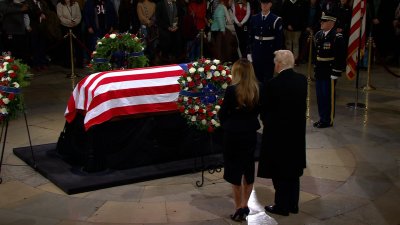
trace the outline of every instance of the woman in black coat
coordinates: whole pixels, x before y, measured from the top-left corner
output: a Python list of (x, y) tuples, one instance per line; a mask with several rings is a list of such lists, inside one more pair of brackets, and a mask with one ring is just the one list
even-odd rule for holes
[(307, 80), (305, 76), (293, 71), (294, 61), (294, 56), (289, 50), (280, 50), (275, 52), (275, 70), (279, 75), (267, 82), (264, 91), (260, 94), (262, 99), (261, 113), (261, 117), (264, 126), (263, 131), (262, 148), (260, 154), (258, 169), (258, 177), (267, 178), (272, 178), (273, 183), (275, 190), (275, 205), (265, 207), (265, 211), (286, 216), (290, 213), (298, 213), (299, 189), (299, 177), (303, 174), (303, 170), (306, 166), (306, 144), (305, 140), (306, 124), (306, 109), (307, 87)]
[(249, 213), (248, 202), (253, 186), (255, 173), (254, 154), (257, 141), (257, 130), (261, 127), (258, 120), (259, 110), (258, 102), (259, 98), (259, 86), (252, 64), (246, 59), (243, 58), (236, 61), (232, 68), (232, 85), (227, 87), (224, 99), (218, 114), (224, 133), (223, 141), (224, 171), (224, 179), (232, 185), (236, 212), (231, 217), (232, 220), (239, 221), (244, 220)]

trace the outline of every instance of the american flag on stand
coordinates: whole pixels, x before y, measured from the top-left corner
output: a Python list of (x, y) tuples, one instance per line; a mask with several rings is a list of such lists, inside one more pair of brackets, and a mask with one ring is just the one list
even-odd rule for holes
[(87, 131), (91, 126), (102, 123), (118, 116), (137, 114), (172, 111), (177, 110), (177, 106), (176, 101), (179, 95), (180, 89), (178, 78), (185, 73), (184, 66), (174, 65), (152, 67), (115, 71), (111, 71), (96, 73), (88, 76), (81, 80), (75, 88), (68, 102), (65, 117), (68, 122), (72, 122), (78, 112), (84, 114), (84, 126)]
[[(358, 50), (360, 46), (361, 46), (361, 52), (360, 56), (362, 56), (366, 41), (366, 34), (365, 30), (366, 24), (366, 0), (354, 0), (353, 5), (351, 24), (349, 38), (348, 48), (347, 61), (346, 74), (349, 80), (353, 80), (356, 76), (356, 73), (358, 61)], [(360, 28), (361, 30), (361, 38), (360, 35)], [(360, 44), (361, 40), (361, 45)]]

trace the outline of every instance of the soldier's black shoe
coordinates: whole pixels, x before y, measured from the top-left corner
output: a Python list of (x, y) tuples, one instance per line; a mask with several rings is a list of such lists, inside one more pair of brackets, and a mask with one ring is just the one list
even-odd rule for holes
[(313, 123), (313, 127), (316, 127), (322, 122), (318, 121)]
[(317, 124), (313, 127), (320, 128), (325, 128), (333, 126), (332, 124), (320, 122), (320, 123)]

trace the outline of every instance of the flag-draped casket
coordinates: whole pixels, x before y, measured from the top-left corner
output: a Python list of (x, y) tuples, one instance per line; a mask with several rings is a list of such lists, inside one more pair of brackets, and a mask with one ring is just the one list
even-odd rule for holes
[[(178, 79), (187, 69), (186, 64), (181, 64), (125, 70), (96, 73), (86, 77), (79, 82), (73, 91), (68, 103), (65, 115), (69, 129), (69, 134), (72, 144), (70, 151), (63, 154), (80, 164), (89, 171), (94, 171), (106, 168), (116, 169), (129, 168), (186, 159), (221, 152), (220, 134), (216, 133), (211, 137), (207, 133), (198, 131), (189, 127), (178, 111), (176, 101), (179, 95), (180, 89)], [(95, 160), (95, 166), (88, 160)]]

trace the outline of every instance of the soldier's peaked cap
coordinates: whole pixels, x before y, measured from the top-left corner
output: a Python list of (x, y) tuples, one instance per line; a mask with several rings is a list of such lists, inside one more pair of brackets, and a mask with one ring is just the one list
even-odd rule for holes
[(321, 20), (327, 20), (336, 22), (336, 20), (337, 20), (335, 15), (329, 12), (322, 12)]

